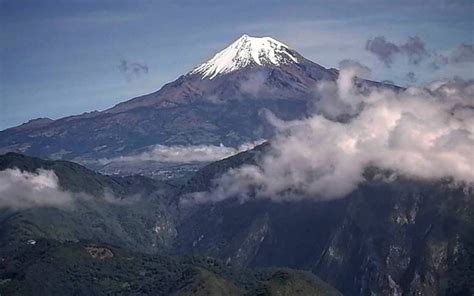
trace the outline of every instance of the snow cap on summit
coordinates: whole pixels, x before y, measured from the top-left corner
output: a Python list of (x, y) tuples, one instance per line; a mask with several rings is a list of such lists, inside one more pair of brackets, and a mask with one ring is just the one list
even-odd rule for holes
[(277, 66), (288, 63), (298, 63), (298, 58), (295, 52), (286, 45), (270, 37), (251, 37), (245, 34), (230, 45), (218, 53), (211, 59), (192, 70), (189, 74), (199, 74), (204, 78), (212, 79), (219, 75), (231, 72), (252, 65), (273, 65)]

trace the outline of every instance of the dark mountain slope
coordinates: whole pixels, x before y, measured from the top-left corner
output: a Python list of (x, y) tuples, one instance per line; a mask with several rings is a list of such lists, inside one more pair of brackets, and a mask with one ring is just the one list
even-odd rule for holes
[(318, 278), (298, 271), (283, 269), (250, 270), (236, 267), (211, 258), (191, 257), (178, 258), (161, 255), (148, 255), (104, 245), (80, 242), (76, 243), (62, 243), (40, 239), (35, 245), (20, 245), (14, 253), (5, 254), (1, 250), (2, 260), (0, 264), (0, 294), (5, 295), (207, 295), (211, 296), (236, 295), (342, 295)]
[[(412, 294), (433, 295), (461, 291), (459, 295), (472, 293), (473, 286), (470, 282), (474, 275), (472, 239), (474, 235), (474, 194), (469, 189), (453, 185), (447, 180), (432, 182), (420, 180), (409, 180), (399, 176), (393, 183), (374, 177), (384, 172), (372, 169), (366, 172), (366, 182), (344, 199), (325, 201), (317, 201), (307, 197), (306, 201), (278, 202), (262, 199), (251, 200), (243, 203), (233, 199), (183, 208), (184, 217), (178, 228), (178, 250), (185, 253), (190, 252), (203, 253), (245, 266), (286, 266), (311, 270), (348, 295), (385, 295)], [(209, 165), (189, 181), (187, 192), (208, 190), (212, 179), (226, 171), (225, 167), (235, 167), (247, 163), (254, 163), (264, 145), (251, 152), (245, 152), (225, 160)]]
[[(9, 258), (20, 249), (37, 246), (29, 240), (58, 242), (60, 246), (85, 242), (94, 245), (114, 245), (140, 252), (191, 254), (217, 257), (229, 264), (236, 264), (243, 267), (288, 267), (309, 270), (348, 295), (444, 294), (451, 295), (472, 295), (474, 271), (474, 216), (473, 193), (467, 188), (452, 185), (448, 180), (435, 181), (411, 180), (400, 177), (389, 182), (374, 176), (387, 173), (374, 169), (366, 171), (367, 181), (346, 198), (326, 201), (307, 199), (291, 202), (278, 202), (262, 199), (252, 199), (243, 203), (234, 199), (177, 208), (177, 188), (141, 177), (115, 178), (99, 175), (78, 165), (63, 161), (47, 161), (15, 154), (0, 156), (1, 169), (16, 167), (30, 171), (42, 168), (55, 170), (63, 189), (78, 192), (86, 192), (95, 198), (79, 201), (74, 211), (54, 208), (37, 208), (19, 211), (1, 210), (0, 238), (2, 258)], [(204, 267), (204, 271), (194, 270), (193, 276), (179, 282), (183, 293), (213, 290), (228, 293), (275, 291), (275, 286), (280, 280), (265, 279), (260, 285), (249, 286), (230, 280), (220, 272)], [(212, 180), (230, 168), (253, 163), (270, 147), (267, 143), (252, 150), (212, 164), (204, 168), (179, 191), (185, 193), (208, 190)], [(117, 204), (103, 199), (104, 188), (114, 193), (117, 200), (127, 200), (131, 194), (142, 193), (142, 198), (131, 203)], [(123, 281), (113, 277), (114, 272), (108, 271), (106, 286), (109, 292), (122, 287)], [(291, 276), (283, 282), (293, 287), (306, 286), (305, 282)], [(84, 279), (98, 277), (90, 274), (92, 266), (86, 265), (83, 272)], [(41, 259), (47, 261), (58, 252), (55, 248)], [(18, 255), (20, 262), (28, 265), (27, 255)], [(62, 276), (52, 273), (50, 281)], [(9, 273), (3, 280), (16, 278)], [(278, 292), (288, 291), (284, 284)], [(128, 283), (129, 275), (124, 275), (124, 281)], [(26, 274), (19, 277), (19, 281), (25, 280)], [(108, 251), (99, 252), (107, 257)]]
[(34, 172), (39, 169), (52, 170), (57, 174), (61, 189), (70, 192), (76, 200), (73, 208), (59, 208), (53, 207), (18, 209), (0, 209), (0, 294), (8, 295), (211, 295), (341, 295), (337, 291), (319, 279), (303, 272), (281, 269), (250, 270), (235, 266), (207, 257), (172, 257), (167, 255), (176, 235), (175, 224), (179, 217), (176, 210), (175, 188), (165, 183), (137, 176), (124, 178), (104, 176), (68, 161), (52, 161), (11, 153), (0, 156), (0, 171), (16, 168), (26, 172)]
[(174, 195), (174, 187), (165, 183), (138, 176), (120, 178), (101, 175), (74, 163), (63, 161), (50, 161), (11, 153), (0, 156), (0, 170), (11, 168), (18, 168), (23, 171), (34, 172), (41, 168), (54, 171), (63, 190), (70, 192), (75, 200), (72, 208), (66, 207), (46, 207), (21, 209), (17, 210), (9, 209), (0, 209), (0, 243), (3, 248), (14, 248), (18, 242), (23, 243), (31, 239), (47, 238), (62, 241), (70, 241), (87, 240), (112, 244), (147, 252), (163, 252), (172, 241), (175, 234), (173, 226), (173, 207), (169, 198)]
[(82, 160), (130, 154), (138, 149), (157, 144), (172, 145), (205, 144), (236, 146), (242, 143), (269, 137), (273, 134), (273, 129), (260, 112), (264, 109), (269, 110), (285, 120), (294, 119), (307, 114), (306, 102), (302, 101), (262, 99), (263, 100), (235, 100), (222, 104), (207, 102), (192, 103), (187, 105), (155, 109), (155, 108), (140, 107), (123, 113), (103, 113), (91, 118), (84, 118), (60, 119), (46, 126), (24, 129), (19, 132), (15, 130), (7, 130), (0, 132), (0, 146), (7, 150), (14, 150), (33, 155), (57, 158)]
[(106, 176), (90, 170), (76, 163), (65, 161), (59, 161), (46, 160), (34, 157), (31, 157), (16, 153), (9, 153), (0, 156), (0, 170), (4, 170), (8, 168), (17, 168), (23, 171), (33, 172), (40, 168), (54, 171), (59, 178), (59, 182), (62, 188), (70, 191), (87, 193), (96, 196), (103, 194), (106, 188), (115, 194), (120, 198), (125, 198), (137, 194), (143, 194), (145, 197), (157, 191), (163, 191), (173, 190), (174, 187), (166, 183), (157, 181), (144, 177), (138, 176), (118, 177)]

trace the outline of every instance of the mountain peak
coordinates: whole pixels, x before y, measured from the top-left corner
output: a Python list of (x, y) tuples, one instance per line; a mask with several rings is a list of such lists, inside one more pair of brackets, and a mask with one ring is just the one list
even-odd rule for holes
[(253, 37), (245, 34), (221, 51), (208, 61), (195, 68), (189, 74), (199, 74), (204, 78), (212, 79), (219, 75), (231, 72), (252, 65), (256, 65), (260, 66), (267, 65), (273, 65), (277, 66), (288, 63), (298, 63), (298, 58), (296, 53), (286, 45), (270, 37)]

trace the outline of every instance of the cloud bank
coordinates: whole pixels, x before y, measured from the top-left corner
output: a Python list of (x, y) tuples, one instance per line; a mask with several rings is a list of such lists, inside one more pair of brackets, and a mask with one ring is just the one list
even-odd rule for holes
[(0, 172), (0, 209), (6, 208), (21, 209), (36, 207), (67, 207), (72, 205), (73, 199), (71, 194), (60, 189), (57, 175), (53, 172), (55, 171), (40, 169), (33, 173), (22, 171), (16, 168), (14, 169), (7, 169)]
[(118, 197), (110, 190), (106, 187), (99, 199), (84, 192), (74, 192), (63, 190), (59, 184), (59, 178), (53, 170), (38, 169), (34, 172), (22, 171), (17, 168), (0, 170), (0, 209), (7, 209), (20, 210), (34, 208), (50, 208), (73, 209), (81, 202), (103, 201), (107, 203), (119, 206), (124, 206), (133, 204), (140, 200), (141, 196), (137, 194), (123, 198)]
[[(276, 138), (271, 143), (271, 150), (254, 165), (248, 165), (232, 170), (215, 180), (211, 192), (194, 193), (190, 198), (200, 202), (221, 200), (230, 197), (238, 197), (242, 199), (257, 197), (279, 200), (293, 200), (299, 198), (330, 199), (346, 196), (365, 181), (364, 172), (368, 167), (376, 167), (414, 178), (437, 179), (448, 177), (462, 184), (474, 185), (474, 109), (474, 81), (456, 80), (432, 83), (422, 88), (411, 88), (398, 92), (386, 89), (374, 89), (365, 95), (358, 92), (353, 85), (355, 71), (342, 71), (336, 83), (326, 82), (318, 88), (322, 95), (322, 108), (328, 108), (328, 100), (332, 101), (331, 108), (304, 120), (288, 121), (272, 120), (278, 131)], [(331, 118), (333, 114), (342, 111), (351, 113), (350, 119), (343, 122)]]
[(210, 162), (220, 160), (250, 149), (264, 142), (262, 139), (251, 143), (245, 143), (237, 147), (228, 147), (221, 144), (220, 146), (212, 145), (193, 145), (183, 146), (179, 145), (173, 146), (157, 145), (150, 149), (150, 150), (137, 155), (123, 156), (111, 159), (103, 159), (99, 161), (104, 164), (112, 162), (127, 162), (148, 161), (152, 161), (168, 163), (182, 163), (205, 162)]

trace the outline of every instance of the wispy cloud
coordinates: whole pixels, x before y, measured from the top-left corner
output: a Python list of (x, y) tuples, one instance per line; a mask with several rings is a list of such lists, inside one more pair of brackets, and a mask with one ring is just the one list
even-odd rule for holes
[(474, 45), (465, 43), (460, 44), (444, 53), (433, 50), (429, 51), (424, 41), (419, 36), (409, 37), (406, 42), (399, 44), (389, 41), (383, 36), (379, 36), (367, 40), (365, 48), (367, 51), (371, 53), (387, 67), (391, 67), (398, 56), (405, 56), (407, 59), (409, 64), (414, 65), (420, 65), (422, 61), (427, 61), (431, 68), (436, 70), (449, 65), (453, 66), (474, 63)]
[(392, 65), (395, 55), (400, 52), (400, 48), (395, 44), (391, 42), (386, 40), (384, 36), (378, 36), (374, 38), (367, 40), (365, 47), (366, 50), (372, 53), (389, 68)]
[(407, 73), (406, 74), (406, 79), (409, 83), (413, 83), (417, 81), (417, 78), (415, 73), (411, 71)]
[(250, 149), (264, 142), (264, 139), (249, 143), (245, 143), (237, 147), (228, 147), (221, 144), (220, 146), (212, 145), (191, 145), (183, 146), (179, 145), (173, 146), (158, 145), (154, 146), (147, 151), (134, 155), (125, 156), (109, 159), (101, 159), (100, 162), (104, 164), (112, 162), (126, 162), (149, 161), (153, 161), (167, 163), (182, 163), (205, 162), (210, 162), (220, 160)]
[(149, 73), (149, 68), (147, 64), (139, 62), (124, 60), (126, 59), (122, 59), (118, 67), (120, 71), (124, 74), (125, 78), (129, 81), (135, 78), (138, 78)]
[(455, 64), (464, 63), (474, 63), (474, 44), (461, 44), (453, 50), (449, 58), (450, 62)]
[(78, 203), (82, 202), (103, 201), (107, 203), (119, 206), (124, 206), (132, 204), (140, 200), (141, 196), (137, 194), (126, 198), (120, 198), (115, 195), (108, 188), (104, 188), (103, 194), (99, 196), (92, 196), (83, 192), (74, 192), (66, 190), (60, 187), (59, 178), (53, 170), (38, 169), (34, 172), (22, 171), (17, 168), (13, 168), (0, 171), (0, 209), (10, 209), (19, 210), (33, 208), (50, 208), (73, 209)]
[(429, 56), (429, 54), (426, 48), (425, 44), (421, 39), (420, 37), (416, 36), (412, 37), (408, 37), (408, 39), (405, 43), (400, 45), (399, 47), (401, 52), (407, 55), (409, 62), (416, 65), (420, 63), (423, 59)]
[(358, 77), (362, 78), (366, 78), (370, 77), (372, 70), (367, 66), (355, 60), (349, 59), (344, 59), (339, 62), (339, 68), (342, 70), (351, 71), (351, 70), (356, 72), (354, 72)]
[(419, 64), (422, 60), (430, 55), (427, 50), (424, 42), (417, 36), (412, 37), (408, 37), (407, 41), (401, 44), (396, 44), (392, 42), (387, 40), (384, 36), (378, 36), (374, 38), (367, 40), (365, 48), (368, 51), (372, 53), (389, 68), (393, 64), (394, 60), (397, 55), (403, 55), (407, 56), (409, 62), (415, 65)]
[(64, 191), (60, 189), (57, 176), (53, 171), (40, 169), (33, 173), (22, 171), (16, 168), (14, 169), (7, 169), (0, 172), (0, 208), (7, 208), (20, 209), (36, 207), (67, 207), (72, 205), (73, 201), (72, 194)]

